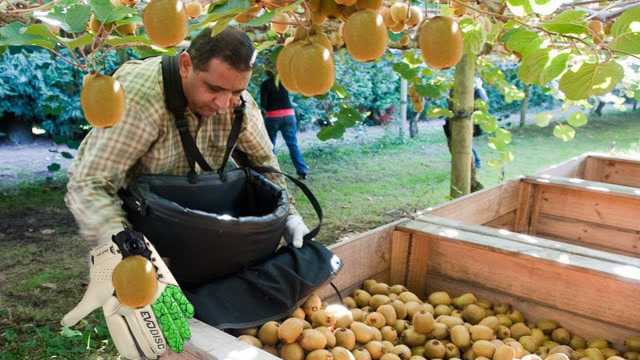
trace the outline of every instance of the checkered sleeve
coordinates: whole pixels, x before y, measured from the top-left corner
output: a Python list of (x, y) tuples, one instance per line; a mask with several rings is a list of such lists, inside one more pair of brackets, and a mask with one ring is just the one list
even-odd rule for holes
[(123, 119), (111, 128), (93, 128), (83, 142), (79, 150), (78, 155), (70, 169), (70, 177), (65, 198), (65, 202), (77, 221), (82, 236), (92, 244), (102, 244), (110, 240), (112, 235), (123, 229), (123, 224), (126, 220), (117, 195), (118, 190), (125, 184), (127, 174), (139, 159), (148, 149), (157, 137), (159, 131), (155, 122), (148, 116), (143, 115), (135, 105), (128, 100), (127, 111)]

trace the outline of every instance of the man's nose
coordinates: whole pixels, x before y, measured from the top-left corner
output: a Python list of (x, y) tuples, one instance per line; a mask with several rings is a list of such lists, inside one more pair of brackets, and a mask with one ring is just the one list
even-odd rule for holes
[(231, 105), (232, 96), (231, 92), (222, 92), (218, 94), (214, 100), (215, 103), (218, 108), (222, 110), (225, 110), (230, 108), (232, 104)]

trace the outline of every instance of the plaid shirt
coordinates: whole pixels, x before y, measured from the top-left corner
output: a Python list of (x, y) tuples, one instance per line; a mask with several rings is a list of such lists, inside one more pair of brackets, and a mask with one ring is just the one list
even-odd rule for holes
[[(91, 243), (100, 244), (110, 240), (112, 235), (122, 230), (125, 215), (116, 192), (140, 174), (186, 175), (190, 170), (172, 114), (165, 107), (160, 56), (142, 61), (130, 61), (120, 67), (114, 75), (125, 89), (126, 111), (124, 118), (112, 128), (93, 128), (82, 142), (75, 159), (69, 170), (70, 176), (65, 201), (78, 223), (81, 235)], [(215, 169), (221, 165), (234, 113), (230, 111), (199, 120), (191, 111), (187, 115), (190, 132), (207, 162)], [(249, 92), (242, 94), (246, 102), (246, 117), (237, 142), (239, 149), (246, 153), (253, 165), (279, 167), (259, 109)], [(272, 180), (285, 187), (284, 179), (277, 175), (269, 175)]]

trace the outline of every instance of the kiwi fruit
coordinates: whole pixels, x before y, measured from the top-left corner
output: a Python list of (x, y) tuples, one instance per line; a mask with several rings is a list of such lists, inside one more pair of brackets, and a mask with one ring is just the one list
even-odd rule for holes
[(412, 355), (415, 356), (420, 356), (424, 357), (425, 353), (425, 348), (422, 344), (421, 346), (416, 346), (411, 348)]
[(400, 334), (409, 327), (409, 322), (406, 320), (395, 320), (397, 321), (393, 324), (393, 328), (395, 329), (398, 334)]
[(365, 317), (365, 314), (363, 310), (359, 308), (350, 309), (350, 313), (351, 311), (353, 321), (363, 321)]
[(627, 337), (624, 341), (624, 345), (627, 351), (630, 352), (640, 352), (640, 336), (629, 336), (631, 337)]
[(513, 338), (518, 339), (523, 336), (527, 335), (531, 335), (531, 330), (526, 324), (522, 322), (519, 322), (514, 324), (510, 327), (511, 335)]
[(525, 335), (518, 338), (518, 341), (523, 345), (524, 349), (531, 353), (533, 353), (537, 350), (539, 346), (537, 341), (533, 336), (529, 335)]
[(587, 346), (588, 348), (592, 348), (603, 349), (609, 347), (609, 342), (605, 339), (599, 338), (595, 338), (597, 339), (592, 339), (587, 342)]
[(377, 281), (373, 279), (366, 279), (368, 280), (364, 280), (363, 285), (363, 287), (362, 287), (366, 292), (371, 293), (371, 291), (374, 285), (377, 284)]
[(393, 353), (386, 353), (379, 359), (382, 360), (403, 360), (399, 356)]
[(510, 340), (512, 341), (505, 341), (505, 344), (513, 348), (515, 352), (515, 357), (521, 359), (525, 354), (526, 356), (526, 351), (523, 346), (519, 342), (515, 340)]
[(426, 358), (427, 357), (432, 359), (437, 358), (443, 359), (445, 355), (447, 350), (445, 346), (441, 341), (436, 339), (428, 340), (424, 346)]
[(362, 348), (354, 349), (352, 353), (354, 357), (354, 360), (372, 360), (372, 358), (368, 351), (366, 349)]
[(389, 288), (390, 293), (396, 294), (398, 295), (402, 293), (403, 292), (407, 291), (407, 289), (405, 286), (401, 285), (394, 285)]
[(640, 360), (640, 355), (638, 352), (632, 351), (628, 351), (623, 354), (623, 356), (628, 360)]
[(499, 325), (496, 331), (496, 333), (497, 337), (504, 340), (504, 339), (512, 337), (511, 336), (511, 332), (509, 328), (503, 325)]
[(399, 300), (399, 295), (394, 293), (390, 293), (387, 295), (391, 301), (398, 300)]
[(448, 315), (450, 315), (453, 309), (448, 305), (440, 304), (435, 306), (434, 313), (435, 316)]
[(323, 327), (318, 327), (314, 329), (322, 333), (326, 340), (326, 347), (328, 348), (332, 348), (336, 346), (336, 341), (337, 341), (333, 331), (332, 332), (331, 328), (322, 326)]
[(547, 338), (543, 331), (541, 329), (537, 328), (531, 328), (531, 333), (530, 335), (535, 339), (536, 339), (538, 346), (541, 346)]
[(389, 325), (385, 325), (381, 330), (383, 340), (385, 340), (390, 342), (394, 342), (396, 341), (398, 337), (398, 333), (395, 328)]
[(432, 314), (426, 311), (422, 310), (413, 315), (412, 322), (414, 328), (416, 332), (427, 335), (433, 330), (434, 324), (434, 319)]
[(413, 355), (408, 359), (411, 360), (425, 360), (427, 359), (422, 356), (418, 355)]
[(475, 295), (471, 293), (466, 293), (457, 297), (452, 300), (452, 304), (458, 309), (462, 309), (471, 304), (475, 304), (477, 301), (477, 299)]
[(378, 312), (372, 312), (367, 315), (365, 321), (366, 324), (374, 327), (379, 329), (385, 326), (386, 324), (385, 316)]
[(455, 344), (458, 348), (463, 349), (467, 349), (471, 344), (471, 336), (469, 330), (463, 325), (456, 325), (451, 328), (450, 333), (451, 340), (453, 344)]
[(556, 342), (563, 345), (567, 345), (569, 344), (571, 339), (571, 335), (567, 329), (560, 327), (555, 329), (551, 332), (551, 339)]
[(384, 340), (383, 339), (381, 331), (377, 328), (372, 326), (369, 326), (370, 330), (371, 331), (373, 336), (373, 340), (380, 341)]
[(508, 313), (510, 309), (510, 304), (500, 303), (495, 305), (494, 305), (493, 309), (496, 314), (506, 314)]
[(398, 319), (405, 319), (407, 316), (407, 311), (405, 303), (400, 300), (393, 300), (391, 303), (395, 311), (397, 320)]
[(256, 327), (254, 327), (250, 328), (242, 329), (239, 334), (242, 335), (244, 335), (257, 336), (258, 330)]
[(312, 313), (321, 309), (322, 305), (322, 301), (318, 295), (314, 294), (313, 294), (308, 297), (306, 301), (304, 302), (302, 307), (306, 315), (310, 317)]
[(298, 308), (291, 314), (291, 318), (292, 317), (304, 320), (306, 316), (306, 314), (302, 308)]
[(355, 308), (358, 306), (354, 298), (350, 296), (348, 296), (343, 299), (343, 303), (346, 307), (350, 309)]
[(364, 345), (365, 349), (368, 351), (371, 356), (372, 359), (379, 359), (383, 354), (383, 349), (382, 342), (380, 341), (373, 340)]
[(473, 343), (472, 348), (474, 353), (478, 356), (482, 356), (486, 357), (490, 359), (494, 356), (495, 348), (494, 344), (489, 341), (485, 340), (478, 340)]
[(490, 309), (494, 306), (493, 305), (489, 300), (485, 299), (477, 299), (479, 300), (475, 303), (478, 305), (484, 308), (485, 309)]
[(399, 299), (405, 303), (406, 303), (411, 301), (419, 303), (422, 303), (418, 296), (413, 293), (409, 291), (405, 291), (399, 294)]
[(264, 324), (260, 328), (258, 332), (258, 336), (257, 336), (264, 345), (276, 345), (279, 339), (278, 336), (278, 332), (279, 324), (274, 321), (270, 321)]
[(333, 333), (336, 338), (336, 345), (345, 348), (349, 350), (354, 350), (356, 343), (356, 337), (354, 333), (351, 329), (339, 328)]
[(433, 306), (442, 305), (450, 305), (452, 301), (448, 293), (443, 291), (437, 291), (439, 292), (434, 292), (429, 295), (428, 299), (429, 303), (433, 305)]
[(326, 338), (320, 331), (313, 329), (307, 329), (303, 331), (301, 339), (299, 341), (300, 344), (305, 351), (310, 352), (319, 349), (323, 349), (327, 344)]
[(499, 325), (500, 325), (500, 322), (496, 316), (488, 316), (484, 318), (479, 322), (479, 325), (484, 325), (490, 328), (495, 331), (497, 330)]
[(473, 341), (482, 340), (492, 340), (494, 337), (494, 333), (492, 329), (486, 326), (482, 325), (474, 325), (470, 327), (469, 332), (471, 333), (471, 337)]
[(379, 307), (378, 307), (376, 311), (384, 316), (386, 326), (387, 325), (389, 325), (394, 324), (397, 319), (397, 316), (396, 311), (393, 305), (391, 304), (386, 304)]
[(407, 345), (401, 344), (399, 345), (395, 345), (390, 354), (394, 354), (398, 356), (401, 360), (408, 360), (411, 356), (412, 355), (411, 350)]
[(550, 334), (554, 329), (558, 328), (558, 325), (556, 321), (548, 319), (540, 319), (536, 324), (536, 326), (546, 334)]
[(426, 334), (419, 333), (412, 327), (407, 328), (401, 335), (401, 342), (409, 346), (417, 346), (422, 345), (426, 342), (427, 338)]
[(371, 287), (370, 292), (373, 295), (379, 294), (384, 295), (388, 295), (390, 292), (390, 288), (388, 284), (384, 283), (376, 283)]
[(363, 307), (368, 305), (371, 300), (372, 296), (367, 291), (360, 289), (358, 289), (354, 291), (353, 296), (358, 307)]
[(263, 346), (262, 342), (257, 338), (255, 336), (247, 335), (242, 335), (238, 337), (239, 340), (257, 348), (262, 348)]
[(305, 360), (333, 360), (333, 356), (332, 353), (325, 349), (318, 349), (311, 352), (306, 356)]
[(376, 309), (382, 305), (388, 304), (392, 301), (391, 300), (387, 295), (377, 294), (372, 296), (370, 300), (368, 305), (373, 309)]
[(470, 304), (465, 307), (462, 313), (462, 316), (464, 320), (474, 325), (479, 323), (486, 315), (485, 308), (480, 306), (476, 304)]
[(558, 345), (549, 349), (549, 355), (557, 353), (562, 353), (566, 355), (571, 359), (574, 357), (574, 351), (570, 346), (566, 345)]
[(357, 342), (360, 343), (365, 344), (373, 339), (373, 333), (368, 325), (364, 323), (360, 322), (353, 322), (350, 327), (354, 334)]
[(457, 325), (463, 325), (465, 321), (461, 318), (453, 316), (447, 315), (441, 315), (436, 318), (436, 322), (445, 324), (446, 325), (450, 328)]
[(463, 355), (463, 360), (475, 360), (476, 358), (476, 356), (472, 349), (473, 348), (470, 348), (466, 350)]
[(506, 345), (502, 345), (498, 347), (497, 347), (493, 356), (493, 360), (513, 360), (515, 357), (515, 350), (513, 347)]
[(453, 343), (450, 342), (445, 345), (445, 357), (448, 359), (455, 358), (459, 358), (460, 356), (460, 351), (458, 347)]
[(319, 310), (314, 312), (313, 312), (310, 317), (312, 325), (314, 328), (320, 326), (331, 326), (335, 325), (336, 320), (332, 315), (328, 314), (326, 310), (322, 309)]
[(347, 349), (343, 347), (337, 346), (336, 345), (331, 351), (333, 358), (333, 360), (353, 360), (354, 358), (352, 353)]
[(293, 343), (291, 344), (287, 344), (283, 345), (280, 349), (280, 357), (284, 360), (304, 360), (305, 354), (304, 349), (297, 343)]
[(569, 345), (575, 350), (579, 349), (583, 349), (587, 347), (587, 343), (585, 339), (579, 336), (575, 335), (571, 338)]
[(437, 322), (433, 324), (433, 329), (430, 334), (430, 336), (440, 340), (443, 340), (449, 336), (449, 333), (447, 325), (442, 323), (437, 323)]
[(513, 323), (524, 322), (524, 320), (525, 320), (523, 315), (520, 311), (516, 309), (512, 309), (509, 315), (510, 318)]
[(511, 327), (513, 324), (513, 322), (509, 316), (504, 314), (496, 314), (496, 318), (498, 318), (500, 325), (506, 326), (507, 327)]
[(411, 302), (404, 302), (407, 315), (406, 317), (409, 319), (412, 319), (414, 314), (421, 310), (423, 310), (422, 304), (414, 301), (409, 301)]
[(610, 357), (619, 356), (620, 354), (621, 353), (617, 350), (612, 348), (603, 348), (605, 349), (600, 349), (600, 350), (605, 358), (605, 359), (609, 359)]
[(548, 355), (544, 357), (544, 360), (570, 360), (568, 356), (565, 354), (561, 352), (557, 352), (559, 353), (547, 354)]
[(604, 360), (605, 358), (600, 349), (593, 347), (589, 347), (584, 350), (584, 355), (590, 359), (593, 360)]
[[(334, 319), (333, 325), (324, 325), (327, 326), (333, 326), (336, 328), (348, 328), (353, 321), (353, 313), (346, 307), (342, 305), (338, 304), (331, 304), (324, 309), (327, 315)], [(312, 318), (313, 321), (313, 315)], [(331, 323), (331, 321), (328, 322)]]
[(295, 343), (302, 333), (304, 329), (304, 325), (303, 321), (297, 318), (289, 318), (280, 325), (277, 330), (277, 335), (281, 342), (287, 344)]

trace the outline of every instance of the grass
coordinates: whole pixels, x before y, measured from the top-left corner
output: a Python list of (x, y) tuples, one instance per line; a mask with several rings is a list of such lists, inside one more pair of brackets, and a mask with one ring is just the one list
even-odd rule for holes
[[(14, 188), (0, 190), (0, 310), (0, 360), (17, 359), (46, 359), (113, 358), (115, 353), (100, 311), (96, 311), (72, 331), (62, 333), (58, 320), (82, 298), (87, 278), (87, 244), (78, 236), (75, 224), (63, 201), (64, 181), (56, 180), (49, 183), (24, 183)], [(392, 134), (363, 145), (340, 146), (326, 142), (305, 150), (305, 157), (313, 172), (307, 182), (323, 205), (325, 221), (318, 240), (331, 244), (344, 236), (366, 230), (447, 200), (448, 194), (449, 156), (441, 129), (434, 127), (412, 139), (400, 143)], [(549, 165), (563, 161), (586, 151), (609, 151), (612, 147), (621, 152), (637, 152), (639, 148), (640, 121), (637, 113), (609, 114), (578, 130), (575, 141), (565, 143), (553, 137), (549, 128), (530, 127), (513, 131), (513, 149), (516, 161), (504, 169), (506, 178), (533, 173)], [(498, 184), (502, 175), (484, 164), (478, 177), (485, 186)], [(314, 216), (300, 191), (293, 189), (297, 205), (309, 225), (315, 224)], [(484, 163), (494, 155), (481, 137), (476, 144)], [(284, 171), (295, 173), (286, 151), (278, 154)]]

